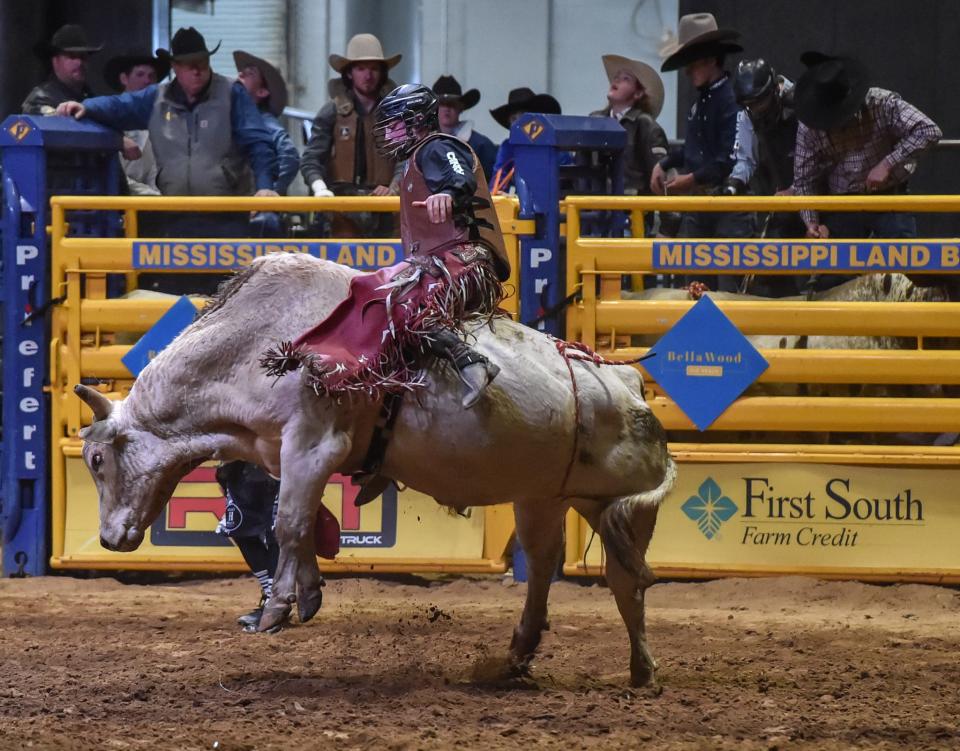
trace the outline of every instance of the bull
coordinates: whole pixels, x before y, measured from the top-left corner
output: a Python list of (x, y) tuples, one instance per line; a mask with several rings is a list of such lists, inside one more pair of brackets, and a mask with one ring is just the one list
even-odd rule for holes
[[(82, 430), (83, 456), (98, 489), (101, 545), (116, 552), (136, 550), (182, 477), (207, 460), (242, 460), (258, 464), (281, 480), (275, 532), (281, 548), (273, 592), (259, 625), (263, 632), (284, 621), (296, 602), (301, 621), (308, 621), (319, 610), (321, 577), (312, 544), (315, 517), (330, 475), (360, 470), (380, 409), (373, 400), (319, 397), (297, 377), (270, 379), (258, 365), (263, 352), (278, 341), (291, 339), (323, 318), (346, 296), (354, 270), (307, 256), (278, 254), (263, 258), (230, 281), (197, 320), (144, 369), (126, 398), (114, 403), (94, 389), (78, 384), (74, 391), (92, 408), (95, 422)], [(606, 575), (629, 635), (631, 683), (656, 686), (656, 666), (645, 637), (644, 592), (654, 578), (644, 559), (660, 505), (674, 484), (677, 469), (667, 449), (665, 432), (643, 398), (642, 377), (631, 367), (603, 367), (561, 355), (553, 339), (504, 318), (474, 331), (477, 347), (503, 370), (477, 406), (466, 412), (460, 405), (460, 385), (454, 373), (438, 364), (428, 368), (429, 387), (403, 401), (381, 472), (456, 509), (513, 501), (517, 536), (528, 559), (528, 590), (520, 622), (515, 628), (504, 668), (514, 674), (527, 668), (547, 624), (547, 596), (562, 553), (564, 515), (571, 506), (584, 516), (610, 552)]]

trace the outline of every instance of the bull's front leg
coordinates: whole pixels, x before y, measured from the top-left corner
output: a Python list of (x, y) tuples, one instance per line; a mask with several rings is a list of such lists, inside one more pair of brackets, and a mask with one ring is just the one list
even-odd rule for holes
[(284, 430), (281, 452), (281, 484), (275, 533), (280, 549), (272, 596), (265, 605), (259, 626), (259, 631), (266, 631), (284, 622), (298, 598), (301, 620), (306, 620), (314, 615), (319, 606), (321, 578), (314, 550), (314, 524), (328, 478), (342, 465), (352, 446), (351, 434), (335, 427), (318, 434), (317, 422), (304, 419)]

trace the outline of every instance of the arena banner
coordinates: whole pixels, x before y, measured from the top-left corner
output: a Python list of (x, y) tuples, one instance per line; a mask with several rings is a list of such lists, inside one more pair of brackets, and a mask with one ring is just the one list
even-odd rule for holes
[(864, 240), (851, 241), (843, 240), (724, 240), (720, 241), (671, 239), (652, 241), (652, 266), (654, 271), (679, 271), (756, 272), (783, 270), (830, 272), (960, 271), (960, 244), (955, 240), (906, 240), (902, 241)]
[[(99, 543), (98, 498), (90, 473), (80, 458), (66, 457), (66, 488), (69, 501), (66, 512), (63, 558), (73, 563), (115, 560), (127, 562), (168, 560), (174, 569), (178, 559), (202, 559), (209, 562), (237, 563), (242, 560), (235, 546), (215, 531), (225, 507), (225, 500), (215, 479), (215, 465), (211, 463), (195, 469), (178, 486), (164, 511), (153, 525), (140, 548), (132, 553), (113, 553), (102, 548)], [(380, 498), (360, 508), (352, 503), (359, 489), (345, 477), (336, 475), (327, 486), (324, 502), (341, 524), (341, 551), (337, 561), (364, 560), (478, 560), (483, 557), (484, 513), (473, 513), (468, 518), (454, 514), (428, 497), (415, 491), (391, 489)]]
[[(661, 508), (647, 561), (655, 569), (709, 573), (748, 572), (830, 573), (895, 579), (905, 575), (933, 579), (943, 576), (960, 579), (960, 507), (955, 490), (960, 482), (960, 469), (909, 469), (813, 464), (709, 464), (687, 463), (680, 465), (677, 486)], [(600, 565), (600, 545), (596, 541), (587, 551), (587, 566)]]
[(403, 258), (402, 244), (399, 240), (345, 241), (330, 240), (314, 241), (283, 240), (214, 240), (210, 241), (156, 240), (137, 240), (132, 242), (131, 268), (141, 271), (154, 270), (185, 270), (202, 271), (235, 270), (248, 265), (257, 258), (271, 253), (286, 252), (302, 253), (362, 270), (372, 270), (396, 264)]

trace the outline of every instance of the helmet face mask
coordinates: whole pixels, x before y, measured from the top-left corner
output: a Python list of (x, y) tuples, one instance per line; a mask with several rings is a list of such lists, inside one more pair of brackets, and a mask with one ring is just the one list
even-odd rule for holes
[(775, 70), (762, 58), (739, 62), (733, 84), (738, 105), (746, 110), (753, 122), (759, 124), (770, 122), (779, 114), (778, 97), (778, 81)]
[(405, 84), (392, 91), (381, 101), (376, 110), (374, 132), (378, 154), (387, 158), (404, 159), (408, 157), (425, 137), (438, 130), (438, 100), (434, 93), (423, 85)]

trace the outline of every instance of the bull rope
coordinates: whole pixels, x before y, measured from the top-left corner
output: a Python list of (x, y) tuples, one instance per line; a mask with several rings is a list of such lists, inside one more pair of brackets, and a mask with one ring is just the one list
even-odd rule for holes
[(649, 352), (639, 357), (627, 360), (617, 361), (607, 359), (597, 353), (588, 346), (579, 342), (570, 342), (554, 338), (554, 343), (567, 368), (571, 381), (574, 404), (574, 413), (575, 425), (571, 453), (564, 473), (559, 492), (561, 498), (565, 497), (564, 491), (573, 469), (579, 448), (579, 439), (581, 419), (581, 407), (578, 384), (573, 368), (572, 361), (590, 362), (599, 367), (605, 365), (614, 366), (633, 365), (654, 356), (655, 352)]

